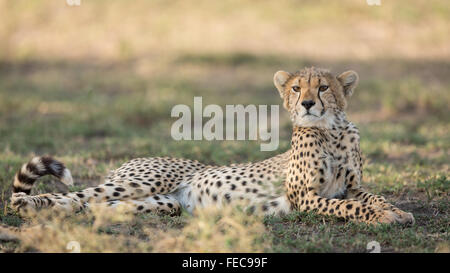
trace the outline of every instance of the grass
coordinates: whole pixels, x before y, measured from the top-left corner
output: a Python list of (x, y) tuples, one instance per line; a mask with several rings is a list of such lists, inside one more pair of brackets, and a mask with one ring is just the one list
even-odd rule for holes
[[(79, 241), (83, 251), (96, 252), (202, 251), (235, 252), (366, 252), (368, 242), (379, 241), (382, 252), (449, 252), (449, 218), (450, 92), (448, 38), (449, 10), (445, 1), (383, 1), (382, 7), (368, 7), (364, 1), (348, 0), (333, 4), (323, 1), (263, 1), (256, 6), (250, 1), (226, 1), (219, 2), (205, 1), (136, 1), (131, 5), (118, 1), (84, 1), (79, 8), (51, 1), (1, 1), (0, 10), (8, 10), (0, 29), (0, 68), (0, 223), (25, 227), (45, 222), (51, 224), (49, 233), (34, 231), (20, 242), (0, 242), (0, 252), (46, 251), (65, 252), (68, 241)], [(227, 164), (265, 159), (288, 149), (291, 128), (287, 114), (280, 108), (280, 148), (273, 152), (260, 152), (258, 141), (175, 141), (170, 138), (171, 108), (177, 104), (193, 105), (193, 96), (203, 96), (203, 104), (282, 104), (272, 82), (273, 73), (279, 69), (293, 71), (309, 65), (328, 68), (337, 73), (350, 69), (356, 70), (360, 76), (360, 84), (349, 102), (348, 117), (360, 127), (362, 148), (365, 159), (363, 186), (375, 193), (382, 194), (399, 207), (414, 214), (417, 223), (411, 227), (389, 226), (370, 227), (306, 213), (294, 213), (281, 217), (247, 217), (238, 209), (200, 211), (196, 216), (164, 217), (149, 215), (119, 219), (85, 213), (62, 219), (45, 215), (33, 220), (18, 217), (8, 206), (11, 186), (15, 172), (34, 154), (52, 154), (67, 164), (75, 178), (74, 190), (98, 184), (107, 172), (133, 157), (164, 156), (185, 157), (212, 164)], [(44, 178), (38, 184), (33, 193), (54, 192), (69, 190), (51, 178)]]

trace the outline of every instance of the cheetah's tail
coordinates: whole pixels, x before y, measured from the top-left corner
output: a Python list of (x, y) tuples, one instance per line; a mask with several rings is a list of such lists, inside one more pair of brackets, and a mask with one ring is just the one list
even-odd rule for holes
[(31, 189), (35, 181), (39, 178), (46, 175), (52, 175), (58, 178), (62, 182), (67, 185), (73, 185), (73, 180), (70, 171), (64, 165), (64, 164), (56, 160), (49, 156), (38, 156), (33, 158), (27, 163), (22, 165), (21, 169), (16, 173), (13, 184), (13, 193), (25, 192), (25, 194), (30, 194)]

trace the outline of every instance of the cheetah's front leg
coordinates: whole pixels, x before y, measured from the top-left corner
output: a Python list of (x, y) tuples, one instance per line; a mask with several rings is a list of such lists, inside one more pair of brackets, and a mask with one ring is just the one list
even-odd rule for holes
[(398, 219), (399, 223), (404, 224), (414, 224), (415, 220), (412, 214), (404, 211), (387, 202), (385, 198), (381, 196), (366, 192), (359, 188), (353, 188), (349, 189), (346, 198), (352, 198), (360, 201), (365, 204), (367, 204), (391, 211), (396, 214), (396, 216)]
[(398, 221), (396, 215), (391, 211), (368, 205), (355, 200), (332, 199), (320, 197), (314, 189), (303, 191), (302, 189), (296, 207), (301, 211), (313, 211), (319, 214), (326, 215), (331, 215), (349, 220), (371, 224), (386, 223), (394, 223)]
[(313, 211), (319, 214), (328, 215), (332, 215), (349, 220), (368, 223), (368, 224), (387, 223), (394, 223), (401, 222), (399, 218), (393, 211), (384, 209), (373, 205), (363, 203), (358, 200), (353, 200), (328, 198), (320, 196), (321, 189), (325, 183), (330, 177), (326, 174), (331, 173), (330, 164), (325, 160), (316, 166), (308, 169), (298, 168), (293, 164), (289, 170), (286, 183), (288, 196), (291, 203), (298, 209), (302, 211)]
[(344, 179), (345, 179), (345, 184), (347, 188), (347, 199), (353, 199), (361, 201), (362, 203), (381, 208), (382, 209), (391, 211), (395, 213), (398, 220), (401, 224), (411, 224), (415, 222), (414, 218), (412, 214), (404, 211), (387, 202), (383, 196), (372, 194), (361, 189), (359, 177), (353, 169), (347, 169)]

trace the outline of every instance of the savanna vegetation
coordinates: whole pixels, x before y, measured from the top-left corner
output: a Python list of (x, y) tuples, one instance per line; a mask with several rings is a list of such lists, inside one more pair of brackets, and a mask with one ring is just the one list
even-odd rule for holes
[[(450, 5), (444, 0), (382, 1), (382, 6), (368, 6), (365, 0), (323, 1), (270, 0), (190, 1), (154, 1), (82, 0), (80, 6), (70, 6), (64, 1), (36, 0), (0, 0), (0, 210), (0, 223), (24, 227), (47, 223), (47, 229), (31, 228), (20, 240), (0, 241), (0, 252), (22, 252), (26, 251), (67, 252), (67, 243), (78, 241), (83, 252), (333, 252), (365, 252), (369, 241), (379, 241), (382, 252), (450, 252), (449, 243), (450, 67)], [(280, 106), (280, 148), (275, 152), (260, 152), (258, 141), (175, 141), (170, 136), (172, 106), (179, 104), (193, 105), (193, 96), (203, 96), (203, 104), (282, 105), (272, 81), (273, 73), (279, 70), (294, 71), (310, 65), (327, 68), (337, 73), (350, 69), (359, 72), (360, 84), (349, 103), (348, 117), (360, 127), (362, 150), (365, 156), (363, 185), (374, 193), (382, 194), (399, 207), (414, 214), (417, 224), (407, 227), (382, 225), (374, 227), (306, 213), (294, 213), (281, 217), (249, 217), (239, 208), (199, 210), (194, 216), (184, 213), (178, 217), (162, 217), (150, 214), (132, 217), (95, 211), (62, 218), (44, 213), (33, 219), (20, 218), (9, 206), (13, 176), (22, 164), (35, 155), (49, 154), (64, 162), (73, 174), (76, 185), (69, 189), (51, 178), (41, 179), (33, 193), (75, 190), (101, 183), (103, 176), (131, 158), (157, 156), (187, 157), (211, 164), (225, 164), (261, 160), (289, 149), (291, 125), (287, 115)]]

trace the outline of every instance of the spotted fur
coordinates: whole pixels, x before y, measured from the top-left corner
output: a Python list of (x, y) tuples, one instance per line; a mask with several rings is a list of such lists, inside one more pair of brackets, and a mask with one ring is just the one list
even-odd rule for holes
[(352, 94), (358, 82), (358, 75), (353, 71), (347, 71), (336, 77), (328, 71), (323, 69), (309, 68), (293, 74), (282, 71), (277, 72), (274, 77), (274, 82), (284, 101), (284, 106), (290, 113), (294, 128), (292, 138), (290, 157), (285, 185), (287, 196), (294, 209), (302, 211), (314, 211), (319, 214), (332, 215), (349, 220), (372, 224), (381, 223), (413, 223), (414, 219), (411, 213), (407, 213), (386, 202), (385, 198), (364, 191), (361, 187), (362, 173), (362, 160), (359, 141), (359, 132), (356, 126), (347, 120), (344, 110), (347, 105), (347, 100)]
[[(362, 177), (362, 160), (359, 144), (359, 133), (357, 127), (347, 120), (344, 110), (358, 80), (357, 74), (351, 70), (336, 77), (326, 70), (313, 68), (307, 68), (297, 73), (277, 72), (274, 77), (274, 83), (284, 101), (283, 105), (289, 111), (293, 123), (292, 148), (283, 154), (255, 163), (247, 163), (228, 166), (214, 166), (206, 165), (194, 160), (156, 157), (134, 159), (124, 164), (107, 176), (102, 184), (79, 191), (66, 193), (50, 193), (33, 196), (28, 195), (31, 183), (41, 175), (51, 174), (64, 179), (67, 175), (61, 175), (62, 166), (57, 173), (50, 162), (57, 164), (55, 160), (47, 158), (32, 159), (34, 166), (40, 161), (45, 168), (36, 168), (40, 171), (31, 171), (30, 162), (20, 170), (14, 183), (15, 189), (12, 198), (12, 206), (20, 212), (48, 208), (70, 212), (77, 212), (97, 203), (105, 203), (113, 208), (126, 203), (133, 213), (157, 212), (178, 215), (183, 208), (192, 213), (197, 207), (219, 206), (239, 200), (248, 201), (250, 211), (268, 214), (276, 214), (287, 213), (293, 210), (312, 211), (321, 214), (334, 215), (340, 218), (368, 223), (410, 223), (414, 221), (412, 214), (404, 212), (390, 204), (382, 197), (363, 191), (360, 184)], [(281, 192), (277, 185), (281, 180)], [(31, 179), (22, 179), (25, 174)]]

